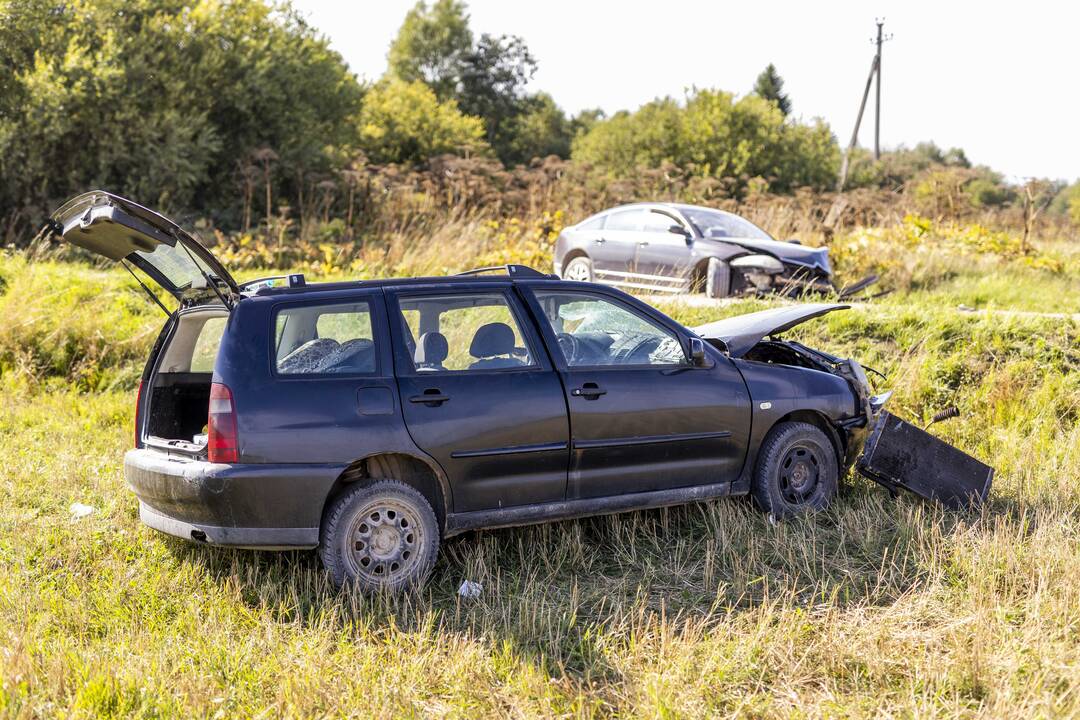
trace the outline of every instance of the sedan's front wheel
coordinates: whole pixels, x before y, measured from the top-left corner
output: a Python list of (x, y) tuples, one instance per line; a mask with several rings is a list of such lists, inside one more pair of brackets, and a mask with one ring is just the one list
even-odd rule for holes
[(354, 584), (365, 592), (388, 590), (392, 592), (422, 584), (435, 563), (440, 539), (438, 522), (429, 502), (414, 488), (394, 480), (380, 480), (370, 485), (357, 487), (346, 491), (333, 502), (324, 519), (319, 550), (321, 558), (335, 585)]
[(811, 424), (803, 422), (782, 422), (773, 427), (767, 435), (759, 451), (751, 489), (752, 496), (758, 505), (775, 518), (781, 518), (812, 510), (825, 509), (835, 496), (838, 488), (838, 461), (832, 443), (822, 430)]

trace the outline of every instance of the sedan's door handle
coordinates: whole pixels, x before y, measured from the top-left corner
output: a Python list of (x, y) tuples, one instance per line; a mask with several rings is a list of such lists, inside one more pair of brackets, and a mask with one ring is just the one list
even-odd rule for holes
[(409, 398), (409, 403), (424, 404), (428, 404), (432, 406), (440, 405), (448, 401), (451, 398), (437, 390), (427, 390), (422, 394), (413, 396)]
[(601, 238), (597, 238), (593, 241), (597, 244), (602, 244), (606, 242), (606, 238), (600, 237)]
[(595, 399), (607, 393), (595, 383), (587, 382), (581, 387), (572, 389), (570, 394), (576, 397), (584, 397), (587, 399)]
[(649, 241), (645, 240), (647, 241), (639, 241), (638, 244), (640, 246), (647, 246), (649, 245)]

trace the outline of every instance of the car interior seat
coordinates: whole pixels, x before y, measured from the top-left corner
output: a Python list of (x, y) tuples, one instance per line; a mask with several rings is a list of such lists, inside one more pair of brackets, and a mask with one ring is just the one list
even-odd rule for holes
[(504, 323), (495, 322), (483, 325), (476, 331), (470, 346), (470, 355), (478, 359), (470, 365), (468, 369), (491, 369), (523, 366), (522, 361), (512, 356), (515, 348), (515, 337), (514, 332), (510, 326)]
[(438, 332), (426, 332), (420, 336), (413, 357), (416, 371), (445, 371), (443, 363), (448, 356), (448, 342), (444, 335)]

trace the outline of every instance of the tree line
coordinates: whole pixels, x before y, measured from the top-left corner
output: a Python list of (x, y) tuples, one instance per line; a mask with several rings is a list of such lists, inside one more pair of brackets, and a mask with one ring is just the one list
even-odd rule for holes
[[(427, 167), (441, 155), (486, 158), (507, 168), (530, 167), (553, 155), (613, 181), (667, 165), (718, 184), (727, 198), (759, 191), (826, 190), (834, 184), (841, 151), (831, 128), (822, 121), (795, 119), (778, 70), (770, 64), (746, 96), (715, 89), (694, 89), (681, 99), (662, 98), (610, 117), (595, 109), (568, 116), (549, 94), (528, 90), (538, 62), (520, 36), (473, 34), (463, 0), (420, 1), (407, 14), (388, 51), (386, 75), (373, 82), (360, 82), (323, 37), (289, 6), (254, 0), (191, 4), (178, 0), (96, 0), (87, 4), (53, 0), (0, 0), (0, 230), (7, 242), (18, 241), (66, 196), (95, 186), (119, 192), (166, 211), (209, 220), (216, 227), (244, 231), (287, 217), (309, 220), (346, 214), (351, 228), (356, 186), (371, 166)], [(973, 168), (960, 150), (943, 151), (930, 144), (890, 153), (877, 163), (862, 153), (853, 162), (851, 186), (898, 187), (930, 172), (944, 173), (973, 204), (1017, 202), (1017, 193), (987, 168)], [(1051, 187), (1058, 207), (1080, 211), (1080, 191)]]

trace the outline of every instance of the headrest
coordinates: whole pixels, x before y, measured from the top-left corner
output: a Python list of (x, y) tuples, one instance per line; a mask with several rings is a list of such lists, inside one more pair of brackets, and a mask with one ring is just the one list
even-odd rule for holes
[(480, 327), (474, 335), (470, 348), (470, 354), (476, 358), (485, 358), (500, 355), (510, 355), (514, 348), (515, 336), (511, 327), (503, 323), (490, 323)]
[(426, 332), (419, 338), (414, 355), (414, 361), (416, 365), (426, 365), (439, 364), (446, 360), (448, 353), (448, 342), (444, 335), (438, 332)]

